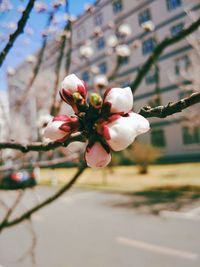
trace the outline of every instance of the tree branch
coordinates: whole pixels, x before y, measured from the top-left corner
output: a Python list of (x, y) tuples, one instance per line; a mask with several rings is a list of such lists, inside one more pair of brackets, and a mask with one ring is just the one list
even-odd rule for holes
[(12, 47), (14, 43), (17, 38), (23, 31), (27, 21), (28, 21), (29, 16), (32, 9), (34, 5), (35, 0), (29, 0), (28, 4), (22, 15), (22, 16), (18, 23), (16, 31), (12, 34), (11, 34), (8, 42), (5, 47), (0, 54), (0, 68), (9, 51)]
[(87, 167), (85, 163), (82, 163), (76, 173), (69, 182), (60, 189), (53, 195), (48, 198), (39, 204), (30, 209), (20, 216), (10, 221), (7, 221), (2, 224), (1, 222), (0, 226), (0, 231), (4, 229), (15, 225), (31, 218), (32, 215), (37, 211), (54, 201), (67, 191), (69, 190), (79, 177), (84, 171)]
[(194, 105), (195, 104), (200, 103), (200, 93), (193, 93), (192, 95), (181, 100), (176, 102), (171, 102), (164, 106), (158, 106), (154, 108), (153, 108), (149, 106), (143, 107), (138, 113), (146, 118), (152, 117), (163, 118), (165, 118), (173, 114), (178, 113), (187, 108)]
[[(61, 67), (61, 65), (65, 49), (66, 43), (67, 38), (65, 33), (71, 28), (71, 23), (68, 21), (67, 21), (64, 28), (64, 33), (61, 38), (60, 45), (60, 50), (58, 54), (57, 60), (55, 68), (55, 80), (53, 88), (52, 103), (52, 104), (50, 108), (50, 114), (53, 116), (55, 116), (57, 112), (56, 107), (56, 99), (58, 91), (59, 78)], [(66, 15), (68, 12), (69, 7), (68, 4), (68, 0), (66, 0)]]
[(121, 66), (120, 61), (121, 63), (121, 58), (118, 56), (117, 55), (115, 66), (108, 77), (108, 81), (111, 81), (115, 79), (117, 74), (117, 73)]
[(197, 20), (188, 27), (187, 29), (183, 30), (175, 36), (171, 38), (168, 37), (164, 39), (161, 43), (156, 46), (152, 54), (151, 55), (143, 65), (139, 71), (135, 79), (130, 85), (131, 89), (134, 94), (140, 84), (145, 75), (147, 74), (151, 67), (158, 58), (166, 48), (174, 44), (183, 39), (190, 34), (196, 30), (197, 30), (200, 25), (200, 18)]
[(24, 194), (24, 191), (19, 191), (19, 192), (16, 199), (15, 200), (12, 206), (8, 209), (6, 214), (3, 220), (0, 225), (0, 229), (0, 233), (3, 228), (4, 227), (1, 227), (2, 226), (6, 225), (11, 215), (12, 214), (19, 203)]
[(63, 142), (59, 142), (55, 141), (56, 142), (50, 142), (46, 144), (44, 143), (38, 142), (31, 144), (12, 143), (6, 142), (1, 142), (0, 145), (0, 150), (2, 149), (6, 149), (6, 148), (18, 150), (24, 153), (26, 153), (30, 151), (47, 151), (55, 149), (59, 147), (65, 147), (71, 143), (72, 142), (77, 141), (84, 142), (85, 140), (85, 138), (80, 134), (75, 134), (73, 135)]

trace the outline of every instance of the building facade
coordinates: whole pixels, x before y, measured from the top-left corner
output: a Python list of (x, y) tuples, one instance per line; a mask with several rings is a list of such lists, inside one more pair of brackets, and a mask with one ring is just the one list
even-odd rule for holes
[[(72, 63), (70, 69), (70, 73), (74, 73), (92, 86), (94, 77), (91, 73), (91, 67), (97, 68), (100, 74), (110, 75), (115, 64), (116, 56), (112, 55), (108, 56), (108, 48), (106, 44), (108, 38), (111, 34), (115, 33), (115, 29), (122, 24), (128, 24), (132, 29), (132, 33), (124, 42), (129, 45), (132, 54), (124, 60), (117, 73), (116, 78), (112, 83), (115, 87), (127, 86), (136, 76), (138, 71), (151, 54), (157, 43), (161, 42), (164, 38), (174, 36), (184, 28), (190, 25), (195, 17), (199, 17), (200, 11), (200, 5), (199, 0), (102, 0), (97, 1), (92, 12), (88, 11), (81, 15), (73, 25), (72, 48)], [(157, 62), (142, 81), (134, 95), (134, 107), (135, 111), (146, 105), (164, 105), (170, 102), (178, 101), (185, 93), (180, 85), (189, 83), (181, 74), (181, 70), (182, 66), (186, 67), (190, 65), (191, 54), (195, 52), (193, 46), (185, 39), (167, 48), (159, 58)], [(200, 125), (195, 125), (192, 127), (187, 126), (182, 115), (176, 115), (163, 119), (151, 118), (151, 131), (142, 137), (144, 141), (159, 147), (165, 156), (165, 161), (177, 161), (198, 160), (200, 157)], [(46, 49), (40, 75), (42, 77), (49, 76), (48, 85), (53, 84), (54, 76), (54, 72), (58, 50), (58, 46), (56, 42), (52, 41)], [(80, 46), (84, 44), (88, 39), (94, 52), (93, 56), (89, 60), (85, 61), (80, 58)], [(142, 24), (148, 21), (152, 21), (155, 28), (153, 31), (145, 31)], [(63, 62), (60, 77), (61, 81), (64, 76), (64, 70), (65, 62)], [(36, 83), (34, 88), (41, 88), (41, 84)], [(103, 34), (95, 34), (100, 30)], [(24, 64), (23, 68), (27, 68)]]

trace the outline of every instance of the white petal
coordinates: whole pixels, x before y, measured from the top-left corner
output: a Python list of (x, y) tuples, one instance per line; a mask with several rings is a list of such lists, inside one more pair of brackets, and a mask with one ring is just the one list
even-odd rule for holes
[(54, 121), (52, 122), (53, 121), (49, 122), (47, 126), (44, 131), (44, 137), (47, 138), (52, 139), (50, 140), (55, 141), (61, 139), (65, 136), (66, 136), (66, 132), (63, 131), (58, 128), (64, 123), (61, 121)]
[(106, 141), (114, 151), (120, 151), (124, 149), (130, 145), (134, 140), (137, 136), (148, 131), (149, 129), (149, 122), (142, 116), (138, 114), (134, 113), (130, 113), (128, 117), (122, 117), (113, 122), (108, 124), (109, 132), (111, 139), (107, 140)]
[(88, 153), (86, 150), (85, 158), (88, 166), (92, 168), (99, 168), (107, 166), (111, 160), (111, 154), (107, 152), (99, 142), (97, 142), (91, 147)]
[(75, 91), (76, 93), (78, 85), (80, 85), (84, 86), (83, 82), (74, 74), (73, 74), (66, 76), (61, 85), (62, 87), (62, 88), (70, 90), (73, 94)]
[(133, 107), (133, 97), (132, 92), (130, 87), (125, 87), (127, 88), (112, 88), (107, 95), (104, 101), (105, 102), (107, 102), (111, 103), (111, 112), (114, 113), (119, 113), (124, 112), (122, 113), (127, 113), (131, 111)]
[(142, 134), (146, 132), (150, 129), (150, 125), (148, 120), (141, 115), (137, 113), (132, 112), (128, 114), (130, 115), (130, 117), (135, 129), (136, 133), (136, 135), (138, 135)]
[(106, 141), (114, 151), (119, 151), (123, 150), (127, 147), (134, 141), (135, 137), (131, 129), (132, 128), (127, 117), (122, 117), (117, 120), (111, 123), (109, 123), (108, 128), (109, 128), (109, 132), (111, 139)]

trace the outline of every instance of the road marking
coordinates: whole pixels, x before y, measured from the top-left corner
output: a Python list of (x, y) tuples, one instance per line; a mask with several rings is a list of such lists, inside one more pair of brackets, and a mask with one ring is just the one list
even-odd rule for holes
[(197, 254), (190, 252), (178, 250), (171, 248), (163, 246), (156, 245), (154, 244), (141, 241), (137, 240), (130, 239), (122, 237), (117, 237), (116, 240), (118, 243), (129, 246), (138, 248), (140, 249), (149, 251), (162, 254), (173, 256), (181, 258), (188, 260), (195, 260), (198, 258), (198, 254)]

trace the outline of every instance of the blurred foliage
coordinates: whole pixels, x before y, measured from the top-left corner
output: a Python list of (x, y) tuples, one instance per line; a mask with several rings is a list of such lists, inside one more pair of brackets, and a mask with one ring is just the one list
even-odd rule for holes
[(138, 165), (139, 173), (140, 174), (147, 174), (148, 172), (148, 168), (149, 164), (154, 162), (162, 156), (162, 154), (161, 150), (155, 147), (150, 144), (145, 144), (138, 141), (136, 141), (136, 142), (127, 148), (123, 153), (125, 157), (126, 157)]

